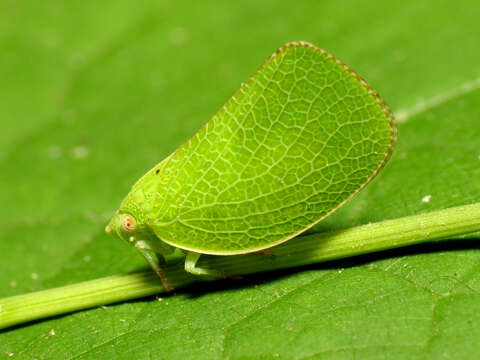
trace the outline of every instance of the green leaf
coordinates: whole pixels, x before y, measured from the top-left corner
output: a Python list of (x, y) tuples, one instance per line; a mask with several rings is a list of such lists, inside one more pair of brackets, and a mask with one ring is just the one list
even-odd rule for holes
[[(310, 231), (323, 231), (429, 211), (478, 201), (480, 118), (480, 52), (477, 44), (480, 33), (474, 15), (480, 7), (476, 2), (379, 2), (350, 1), (345, 3), (275, 2), (147, 2), (134, 6), (127, 1), (96, 2), (3, 2), (0, 14), (0, 79), (0, 122), (1, 196), (2, 200), (0, 250), (3, 255), (0, 277), (0, 297), (64, 285), (146, 267), (134, 249), (103, 234), (105, 224), (133, 182), (197, 130), (265, 57), (282, 43), (299, 39), (315, 43), (343, 60), (380, 92), (399, 119), (399, 141), (392, 160), (379, 176), (346, 206)], [(256, 276), (238, 284), (201, 284), (159, 301), (152, 298), (72, 314), (0, 333), (0, 357), (21, 359), (174, 358), (394, 358), (423, 359), (479, 357), (477, 341), (480, 335), (480, 253), (475, 239), (464, 243), (422, 246), (275, 274)]]

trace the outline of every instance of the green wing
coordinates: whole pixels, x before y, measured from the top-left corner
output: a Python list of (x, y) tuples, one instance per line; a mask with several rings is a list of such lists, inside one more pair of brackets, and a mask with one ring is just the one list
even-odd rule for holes
[(153, 204), (148, 215), (149, 222), (158, 237), (176, 247), (208, 254), (238, 254), (260, 250), (283, 242), (306, 230), (336, 210), (369, 182), (386, 163), (396, 138), (396, 132), (389, 110), (375, 92), (355, 73), (328, 53), (307, 43), (288, 43), (268, 59), (214, 116), (211, 120), (173, 154), (156, 178)]

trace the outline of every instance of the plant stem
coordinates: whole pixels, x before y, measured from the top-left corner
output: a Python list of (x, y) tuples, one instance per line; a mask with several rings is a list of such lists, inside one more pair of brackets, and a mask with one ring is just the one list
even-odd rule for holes
[[(298, 237), (269, 250), (273, 254), (272, 258), (256, 254), (232, 256), (203, 256), (199, 262), (199, 266), (220, 269), (228, 273), (242, 275), (295, 267), (395, 248), (449, 238), (474, 232), (480, 230), (480, 203), (448, 209), (329, 232), (309, 234)], [(0, 329), (27, 322), (70, 312), (148, 296), (165, 292), (159, 280), (151, 270), (145, 270), (133, 273), (116, 275), (57, 288), (0, 299)], [(183, 262), (176, 262), (165, 265), (165, 272), (169, 282), (176, 289), (200, 280), (183, 271)]]

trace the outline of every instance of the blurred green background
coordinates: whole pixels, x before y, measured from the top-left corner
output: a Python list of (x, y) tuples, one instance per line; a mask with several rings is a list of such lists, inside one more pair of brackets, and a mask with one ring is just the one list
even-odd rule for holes
[[(200, 1), (26, 1), (0, 0), (0, 196), (3, 205), (0, 211), (0, 296), (8, 296), (147, 267), (135, 250), (103, 233), (105, 224), (135, 180), (192, 135), (269, 55), (287, 41), (306, 40), (334, 54), (368, 81), (390, 105), (399, 123), (399, 142), (389, 166), (358, 197), (312, 231), (355, 225), (478, 201), (480, 166), (480, 33), (478, 1)], [(378, 359), (479, 358), (480, 316), (480, 251), (475, 239), (457, 244), (423, 246), (277, 274), (257, 276), (238, 285), (199, 285), (159, 301), (154, 298), (69, 315), (0, 333), (0, 358), (35, 359), (168, 359), (172, 358), (213, 359)]]

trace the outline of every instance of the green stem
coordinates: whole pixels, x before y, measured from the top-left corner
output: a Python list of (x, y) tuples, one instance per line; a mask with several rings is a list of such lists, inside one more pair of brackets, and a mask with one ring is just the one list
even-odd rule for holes
[[(329, 232), (310, 234), (298, 237), (269, 250), (273, 254), (272, 258), (256, 254), (233, 256), (203, 256), (198, 263), (202, 266), (220, 269), (228, 273), (237, 275), (263, 272), (294, 267), (348, 257), (421, 243), (450, 238), (480, 230), (480, 203), (448, 209)], [(70, 312), (148, 296), (165, 292), (153, 271), (146, 270), (139, 272), (112, 276), (52, 289), (0, 299), (0, 329), (27, 322)], [(164, 267), (169, 283), (176, 289), (199, 280), (183, 271), (183, 263), (177, 262)]]

